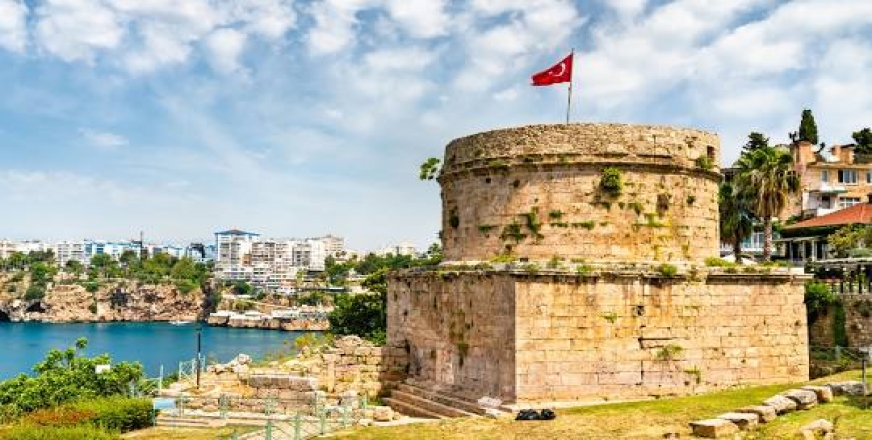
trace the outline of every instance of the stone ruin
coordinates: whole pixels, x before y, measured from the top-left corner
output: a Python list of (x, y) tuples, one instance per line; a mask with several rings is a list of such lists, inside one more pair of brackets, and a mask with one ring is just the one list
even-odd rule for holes
[(390, 276), (388, 294), (388, 348), (393, 366), (407, 372), (402, 385), (442, 397), (441, 402), (475, 402), (484, 396), (516, 404), (541, 401), (594, 400), (697, 393), (736, 385), (796, 382), (808, 379), (807, 330), (802, 286), (807, 277), (782, 269), (725, 269), (706, 266), (706, 258), (719, 256), (717, 188), (721, 179), (719, 141), (715, 134), (693, 129), (617, 124), (533, 125), (492, 131), (456, 139), (447, 146), (439, 182), (443, 191), (442, 238), (445, 261), (437, 268), (407, 270)]

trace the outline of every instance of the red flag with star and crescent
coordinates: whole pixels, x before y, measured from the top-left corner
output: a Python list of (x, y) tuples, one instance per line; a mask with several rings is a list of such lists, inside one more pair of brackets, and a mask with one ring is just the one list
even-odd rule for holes
[(573, 54), (572, 53), (555, 65), (541, 72), (537, 73), (532, 76), (532, 86), (546, 86), (559, 83), (570, 82), (572, 77)]

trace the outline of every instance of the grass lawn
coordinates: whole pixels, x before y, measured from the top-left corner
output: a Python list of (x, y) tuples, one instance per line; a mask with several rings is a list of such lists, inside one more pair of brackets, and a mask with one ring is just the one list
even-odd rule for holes
[(151, 440), (226, 440), (231, 439), (234, 432), (240, 435), (246, 433), (259, 429), (255, 427), (233, 427), (211, 428), (186, 428), (164, 427), (156, 427), (130, 432), (122, 435), (122, 439)]
[[(414, 439), (418, 440), (461, 439), (662, 439), (664, 434), (672, 432), (681, 434), (681, 438), (690, 438), (689, 421), (714, 417), (721, 413), (744, 406), (756, 404), (778, 392), (797, 386), (785, 385), (774, 385), (731, 390), (696, 396), (563, 409), (556, 411), (558, 418), (552, 421), (529, 421), (519, 422), (506, 418), (497, 420), (480, 418), (447, 420), (433, 423), (388, 427), (376, 427), (360, 428), (339, 433), (335, 437), (348, 440)], [(757, 432), (746, 438), (767, 439), (795, 438), (800, 426), (823, 417), (836, 424), (837, 438), (872, 439), (872, 409), (864, 410), (845, 398), (839, 398), (834, 402), (810, 410), (779, 417), (774, 421), (761, 427)], [(818, 383), (859, 378), (859, 372), (850, 372), (813, 381)]]

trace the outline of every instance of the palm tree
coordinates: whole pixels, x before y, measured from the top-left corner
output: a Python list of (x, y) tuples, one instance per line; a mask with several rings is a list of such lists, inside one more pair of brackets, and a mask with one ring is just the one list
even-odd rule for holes
[(736, 178), (737, 193), (744, 199), (749, 201), (751, 211), (763, 222), (764, 230), (764, 237), (763, 260), (768, 261), (771, 257), (773, 224), (772, 219), (780, 214), (788, 204), (790, 195), (798, 191), (799, 187), (799, 178), (793, 168), (793, 157), (786, 151), (778, 148), (766, 147), (744, 153), (738, 160), (738, 172)]
[(719, 188), (719, 204), (721, 239), (723, 243), (732, 245), (736, 263), (741, 265), (741, 242), (753, 232), (754, 221), (754, 217), (749, 208), (749, 200), (742, 198), (735, 185), (728, 182), (722, 182)]

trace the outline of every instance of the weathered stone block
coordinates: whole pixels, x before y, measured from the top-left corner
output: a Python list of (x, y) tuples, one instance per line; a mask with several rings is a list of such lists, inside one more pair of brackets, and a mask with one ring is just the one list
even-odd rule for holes
[(782, 395), (777, 395), (763, 401), (763, 405), (770, 406), (774, 408), (777, 414), (782, 414), (793, 411), (797, 409), (797, 402)]
[(748, 406), (737, 409), (735, 412), (756, 414), (760, 423), (767, 423), (775, 419), (777, 415), (775, 407), (771, 406), (763, 405), (757, 406)]
[(817, 405), (817, 396), (814, 391), (812, 391), (801, 389), (794, 389), (781, 393), (786, 397), (796, 402), (798, 410), (802, 410), (809, 409)]
[(825, 386), (803, 386), (802, 389), (812, 391), (816, 394), (818, 402), (825, 403), (832, 402), (833, 398), (833, 391), (831, 387)]
[(718, 415), (717, 418), (727, 420), (732, 422), (742, 430), (751, 430), (756, 428), (759, 422), (759, 416), (755, 413), (733, 412)]
[(720, 438), (729, 436), (739, 431), (739, 427), (731, 421), (722, 419), (706, 419), (708, 420), (703, 420), (691, 422), (690, 426), (694, 435), (698, 437), (709, 438)]

